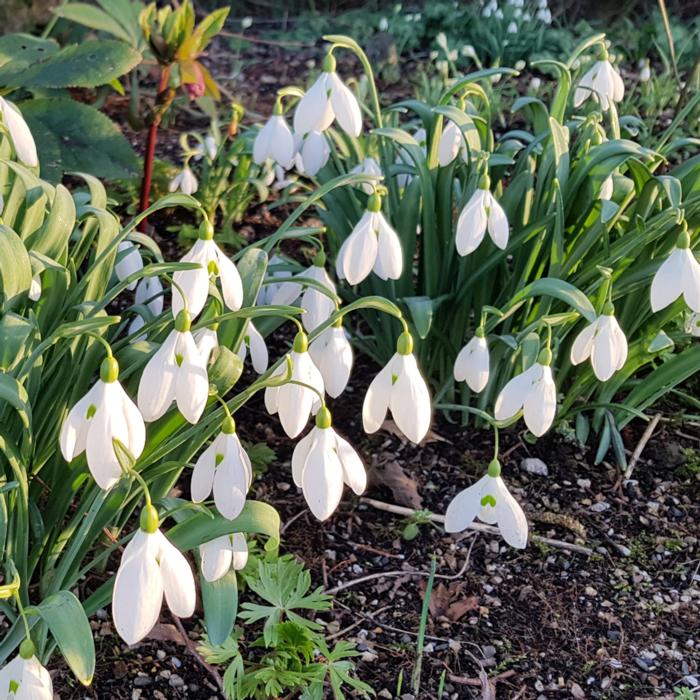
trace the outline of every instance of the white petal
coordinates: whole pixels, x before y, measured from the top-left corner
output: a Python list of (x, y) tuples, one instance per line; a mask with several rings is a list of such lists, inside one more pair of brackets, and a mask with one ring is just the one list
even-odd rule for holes
[(413, 443), (419, 443), (426, 435), (430, 426), (431, 414), (431, 402), (427, 386), (417, 366), (414, 355), (400, 355), (395, 371), (398, 376), (391, 393), (389, 406), (396, 425)]
[(459, 151), (462, 138), (460, 128), (453, 122), (449, 120), (442, 132), (438, 148), (438, 160), (441, 167), (449, 165), (456, 157)]
[(374, 433), (379, 429), (385, 420), (387, 411), (389, 407), (390, 396), (393, 385), (392, 368), (397, 355), (394, 355), (387, 365), (382, 369), (372, 381), (369, 386), (363, 404), (362, 414), (364, 431), (368, 433)]
[(321, 521), (326, 520), (336, 509), (342, 496), (343, 488), (343, 470), (337, 454), (333, 448), (333, 437), (330, 429), (319, 429), (318, 435), (307, 457), (302, 476), (302, 486), (305, 498), (313, 515)]
[(115, 581), (112, 602), (112, 614), (117, 633), (129, 644), (134, 644), (144, 638), (155, 625), (159, 617), (163, 596), (163, 588), (161, 574), (157, 561), (159, 550), (158, 542), (153, 536), (139, 530), (134, 536), (125, 551)]
[(191, 476), (191, 497), (193, 502), (198, 503), (204, 501), (211, 493), (213, 484), (216, 461), (217, 454), (223, 454), (222, 436), (220, 433), (215, 440), (204, 450), (197, 460)]
[(243, 533), (234, 533), (231, 537), (231, 542), (230, 546), (233, 556), (232, 562), (234, 570), (241, 570), (247, 565), (249, 552), (245, 536)]
[(454, 367), (454, 376), (457, 381), (466, 381), (472, 391), (479, 393), (486, 387), (490, 374), (490, 361), (488, 345), (486, 338), (475, 336), (461, 350), (456, 359)]
[(178, 369), (175, 381), (175, 392), (178, 409), (190, 423), (196, 424), (201, 416), (207, 403), (209, 388), (208, 377), (206, 367), (199, 353), (191, 333), (179, 333), (177, 350), (183, 359)]
[(291, 167), (295, 151), (295, 147), (293, 135), (284, 117), (280, 115), (272, 118), (275, 122), (270, 145), (270, 154), (274, 161), (284, 168)]
[(604, 315), (600, 317), (598, 324), (598, 331), (594, 340), (591, 352), (591, 362), (595, 375), (599, 380), (604, 382), (611, 378), (616, 370), (618, 361), (616, 343), (617, 337), (614, 333), (610, 321), (613, 317)]
[(682, 250), (683, 257), (682, 276), (682, 284), (684, 300), (693, 311), (700, 312), (700, 265), (694, 255), (690, 247)]
[[(551, 367), (547, 366), (542, 366), (541, 379), (533, 384), (526, 396), (523, 408), (523, 414), (525, 422), (530, 431), (537, 437), (543, 435), (551, 426), (556, 413), (556, 388), (552, 376)], [(538, 363), (534, 367), (539, 367)]]
[(254, 325), (252, 321), (249, 321), (246, 332), (248, 337), (252, 364), (255, 371), (259, 374), (261, 374), (267, 371), (269, 360), (267, 347), (264, 339)]
[(400, 242), (398, 236), (392, 227), (388, 224), (381, 212), (375, 213), (375, 225), (378, 232), (377, 249), (377, 257), (373, 270), (382, 280), (394, 279), (398, 279), (401, 275), (403, 267), (403, 254)]
[(297, 487), (301, 487), (304, 467), (310, 450), (317, 435), (319, 429), (314, 427), (308, 434), (297, 443), (294, 449), (291, 462), (293, 481)]
[(145, 445), (145, 426), (143, 418), (137, 407), (126, 393), (119, 382), (117, 380), (112, 384), (113, 388), (111, 391), (114, 396), (108, 399), (120, 404), (122, 413), (126, 421), (128, 433), (128, 440), (126, 445), (134, 459), (138, 459), (142, 453)]
[(87, 437), (90, 420), (87, 416), (90, 407), (102, 402), (102, 396), (104, 389), (104, 382), (98, 381), (73, 407), (65, 418), (61, 428), (60, 439), (60, 448), (65, 459), (69, 462), (84, 451)]
[(495, 404), (494, 415), (497, 420), (501, 421), (510, 419), (514, 416), (522, 409), (528, 393), (533, 383), (541, 374), (541, 366), (536, 364), (514, 377), (507, 383), (498, 396)]
[(231, 567), (233, 554), (230, 548), (230, 540), (228, 535), (224, 535), (200, 545), (199, 550), (201, 561), (201, 572), (207, 582), (215, 582), (227, 574)]
[(275, 129), (274, 120), (278, 117), (272, 116), (258, 132), (254, 141), (253, 148), (253, 159), (256, 164), (260, 165), (264, 164), (267, 159), (272, 157), (272, 142)]
[[(117, 261), (114, 269), (117, 277), (121, 282), (131, 275), (143, 269), (143, 262), (140, 254), (136, 246), (129, 241), (124, 240), (118, 244), (117, 255)], [(137, 285), (137, 281), (133, 281), (126, 288), (133, 291)]]
[(225, 445), (224, 450), (224, 458), (216, 468), (213, 485), (214, 499), (217, 509), (227, 519), (232, 520), (239, 516), (243, 509), (250, 480), (250, 469), (243, 459), (243, 451), (236, 435), (232, 434), (224, 436)]
[(189, 617), (194, 613), (196, 598), (196, 592), (194, 578), (189, 563), (183, 554), (173, 545), (167, 539), (159, 530), (153, 536), (160, 536), (160, 554), (159, 558), (163, 589), (168, 606), (173, 613), (179, 617)]
[(493, 195), (489, 194), (488, 213), (488, 231), (491, 238), (495, 245), (502, 250), (507, 247), (509, 236), (509, 230), (507, 217), (503, 209)]
[(367, 482), (367, 475), (362, 461), (357, 453), (350, 443), (339, 435), (334, 430), (335, 448), (337, 453), (343, 470), (343, 480), (357, 495), (361, 495), (366, 490)]
[(362, 118), (360, 108), (356, 98), (352, 92), (342, 81), (334, 71), (328, 75), (327, 82), (327, 87), (330, 91), (330, 100), (335, 117), (342, 129), (349, 135), (355, 138), (359, 136), (362, 129)]
[(349, 236), (343, 243), (339, 252), (337, 262), (339, 277), (347, 280), (349, 284), (354, 285), (364, 280), (370, 273), (376, 261), (378, 248), (378, 242), (375, 230), (375, 221), (371, 212), (365, 212)]
[(206, 241), (198, 239), (188, 253), (183, 256), (182, 262), (200, 263), (200, 268), (194, 270), (176, 271), (173, 275), (172, 304), (172, 312), (174, 317), (185, 308), (180, 290), (181, 289), (185, 296), (188, 311), (192, 317), (197, 316), (202, 310), (206, 302), (209, 290), (209, 277)]
[(596, 332), (597, 332), (599, 318), (594, 322), (588, 325), (579, 333), (571, 347), (570, 358), (572, 364), (576, 365), (581, 363), (590, 357)]
[(155, 318), (162, 313), (164, 304), (163, 293), (163, 286), (158, 277), (147, 277), (141, 279), (136, 287), (135, 300), (135, 304), (146, 304)]
[(353, 363), (353, 355), (352, 348), (346, 337), (343, 329), (331, 327), (324, 332), (325, 342), (319, 344), (322, 338), (316, 339), (311, 345), (309, 351), (315, 364), (322, 375), (325, 389), (329, 396), (336, 398), (342, 393), (347, 385), (350, 376)]
[(243, 300), (243, 290), (241, 277), (235, 265), (231, 259), (216, 246), (216, 261), (218, 266), (223, 298), (226, 305), (231, 311), (236, 311), (241, 308)]
[(17, 156), (22, 163), (29, 167), (36, 167), (38, 164), (37, 152), (34, 140), (30, 130), (19, 110), (15, 105), (0, 97), (0, 110), (2, 113), (3, 120), (12, 141)]
[(177, 331), (172, 331), (161, 346), (151, 358), (144, 369), (140, 380), (137, 397), (137, 405), (144, 419), (149, 422), (156, 420), (165, 414), (175, 397), (175, 380), (177, 368), (175, 361), (175, 348), (178, 335)]
[(507, 488), (500, 477), (495, 477), (496, 504), (495, 513), (499, 529), (505, 541), (514, 548), (525, 548), (527, 543), (528, 529), (528, 524), (523, 510)]
[(12, 696), (13, 700), (53, 700), (53, 688), (51, 678), (49, 672), (39, 661), (36, 656), (32, 656), (30, 659), (24, 660), (22, 671), (22, 678), (18, 693)]
[(661, 265), (657, 271), (652, 281), (651, 290), (651, 308), (655, 313), (674, 302), (683, 291), (682, 285), (683, 280), (685, 256), (683, 250), (678, 248), (674, 248), (673, 252)]
[(326, 84), (326, 73), (322, 73), (310, 89), (304, 95), (296, 107), (293, 123), (295, 133), (303, 135), (315, 130), (321, 131), (329, 127), (334, 117), (333, 111), (328, 96)]
[(217, 331), (210, 327), (200, 329), (193, 334), (193, 338), (201, 359), (205, 366), (208, 365), (212, 352), (219, 346)]
[(483, 190), (476, 190), (461, 212), (457, 222), (456, 237), (456, 245), (459, 255), (464, 256), (473, 252), (478, 248), (482, 241), (486, 231), (488, 220), (485, 207), (485, 198), (489, 193)]
[(327, 162), (330, 154), (330, 149), (325, 136), (320, 131), (312, 131), (305, 136), (302, 142), (299, 153), (302, 161), (303, 169), (303, 173), (311, 177), (315, 176), (321, 168), (323, 168)]
[(474, 520), (481, 507), (481, 498), (482, 490), (486, 477), (482, 477), (481, 479), (471, 486), (457, 494), (450, 503), (445, 514), (445, 528), (446, 532), (459, 532), (467, 528)]

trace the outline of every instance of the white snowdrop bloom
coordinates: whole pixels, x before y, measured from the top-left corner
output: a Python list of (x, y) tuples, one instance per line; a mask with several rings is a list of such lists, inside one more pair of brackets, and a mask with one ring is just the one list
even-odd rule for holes
[(480, 326), (474, 336), (460, 351), (455, 361), (453, 373), (456, 381), (465, 381), (472, 391), (479, 394), (486, 386), (489, 379), (490, 369), (489, 350), (487, 341), (484, 334), (484, 330)]
[(319, 370), (323, 378), (326, 393), (333, 398), (337, 398), (345, 389), (348, 383), (353, 364), (353, 352), (345, 331), (341, 325), (334, 325), (321, 333), (310, 345), (309, 351), (314, 363)]
[(265, 341), (263, 337), (254, 325), (252, 320), (248, 320), (245, 333), (237, 352), (241, 360), (245, 360), (249, 348), (252, 365), (256, 373), (262, 374), (268, 369), (269, 357), (268, 350)]
[(336, 274), (341, 279), (346, 279), (349, 284), (354, 285), (363, 281), (372, 271), (383, 280), (398, 279), (403, 272), (403, 254), (400, 241), (397, 234), (387, 221), (381, 212), (381, 197), (375, 193), (369, 198), (367, 209), (351, 233), (342, 244), (336, 259)]
[(128, 336), (135, 336), (129, 340), (132, 344), (147, 339), (147, 335), (145, 333), (137, 336), (135, 334), (142, 329), (145, 325), (145, 320), (140, 314), (136, 314), (130, 323), (128, 329)]
[(28, 293), (28, 297), (31, 301), (36, 302), (40, 300), (42, 292), (41, 276), (37, 274), (32, 277)]
[(473, 46), (469, 44), (463, 46), (460, 50), (461, 55), (466, 58), (469, 58), (473, 60), (477, 59), (477, 55)]
[(59, 439), (61, 452), (68, 463), (85, 451), (89, 471), (101, 489), (109, 489), (121, 478), (123, 471), (115, 450), (114, 440), (120, 441), (134, 459), (138, 459), (145, 446), (145, 425), (141, 414), (124, 390), (118, 380), (119, 364), (112, 356), (103, 361), (100, 371), (100, 378), (95, 384), (71, 409), (63, 422)]
[(387, 18), (386, 17), (382, 17), (379, 21), (378, 27), (381, 32), (386, 32), (389, 28), (389, 22)]
[(253, 23), (253, 18), (249, 16), (245, 16), (241, 21), (241, 26), (243, 30), (247, 29), (251, 27)]
[(153, 506), (146, 506), (141, 513), (141, 526), (124, 550), (115, 580), (112, 601), (112, 614), (116, 631), (127, 644), (134, 644), (146, 637), (158, 621), (164, 595), (170, 611), (179, 617), (189, 617), (195, 612), (196, 592), (193, 574), (187, 559), (158, 529), (158, 515)]
[(201, 562), (201, 570), (205, 580), (211, 583), (223, 578), (231, 569), (235, 571), (244, 569), (247, 563), (249, 552), (247, 543), (243, 533), (232, 533), (234, 534), (221, 536), (199, 546), (199, 551)]
[(599, 195), (599, 199), (604, 200), (609, 200), (612, 198), (614, 187), (613, 177), (611, 173), (603, 182), (601, 186)]
[(298, 148), (295, 158), (295, 165), (298, 172), (309, 177), (314, 177), (326, 164), (330, 155), (330, 148), (326, 138), (322, 132), (318, 131), (312, 131), (297, 138)]
[(522, 508), (508, 490), (500, 475), (501, 469), (498, 460), (493, 460), (489, 466), (487, 474), (470, 487), (460, 492), (449, 504), (445, 517), (445, 531), (450, 532), (459, 532), (466, 529), (476, 519), (488, 524), (497, 525), (505, 541), (514, 548), (526, 548), (528, 534), (528, 524)]
[(507, 29), (507, 33), (510, 34), (517, 34), (518, 30), (518, 26), (516, 22), (512, 21), (508, 24)]
[(198, 503), (204, 501), (212, 492), (217, 510), (227, 519), (232, 520), (239, 516), (243, 509), (248, 491), (252, 482), (253, 474), (250, 459), (241, 444), (236, 431), (234, 419), (230, 418), (225, 419), (220, 433), (197, 460), (191, 478), (191, 494), (193, 502)]
[[(350, 173), (355, 174), (359, 174), (379, 177), (379, 178), (383, 179), (383, 175), (380, 166), (374, 158), (368, 156), (362, 160), (359, 164), (350, 170)], [(378, 180), (377, 180), (372, 183), (366, 182), (360, 184), (359, 186), (367, 195), (371, 195), (373, 193)]]
[(319, 411), (316, 417), (316, 425), (295, 447), (292, 458), (292, 470), (294, 483), (302, 489), (306, 501), (313, 515), (322, 522), (330, 517), (336, 509), (342, 497), (344, 482), (359, 496), (365, 491), (367, 479), (364, 465), (354, 449), (348, 442), (337, 434), (331, 426), (331, 413), (324, 405)]
[(640, 62), (640, 69), (639, 80), (644, 83), (649, 81), (651, 78), (651, 71), (649, 59), (642, 59)]
[(135, 293), (135, 303), (138, 305), (146, 305), (151, 314), (156, 317), (162, 313), (164, 304), (163, 291), (163, 286), (158, 276), (142, 278), (137, 285)]
[[(311, 414), (315, 415), (321, 406), (321, 397), (324, 393), (324, 382), (308, 351), (308, 339), (305, 333), (299, 332), (295, 337), (293, 349), (289, 356), (291, 363), (291, 380), (309, 386), (303, 386), (289, 382), (278, 386), (266, 387), (264, 396), (266, 409), (271, 414), (279, 413), (280, 421), (285, 432), (292, 439), (301, 433)], [(286, 365), (282, 363), (273, 376), (280, 377), (286, 374)]]
[(543, 435), (552, 425), (556, 412), (557, 395), (551, 368), (551, 354), (550, 350), (543, 350), (538, 361), (526, 370), (512, 378), (501, 391), (496, 400), (494, 413), (496, 420), (501, 421), (509, 420), (522, 410), (525, 422), (529, 430), (537, 437)]
[(170, 181), (168, 190), (171, 192), (179, 191), (185, 194), (190, 195), (194, 194), (198, 188), (198, 180), (192, 171), (188, 166), (184, 166), (182, 170)]
[(700, 337), (700, 313), (691, 313), (686, 321), (685, 328), (686, 332), (690, 334), (695, 337)]
[(18, 108), (12, 103), (4, 98), (0, 97), (0, 116), (2, 116), (3, 125), (8, 133), (18, 159), (25, 165), (29, 167), (35, 167), (39, 164), (36, 147), (32, 134), (27, 124)]
[(29, 640), (25, 640), (20, 647), (20, 653), (0, 669), (0, 700), (53, 700), (54, 695), (52, 681), (49, 673), (34, 654), (34, 646)]
[(363, 405), (362, 415), (364, 428), (367, 433), (375, 433), (382, 425), (389, 409), (394, 421), (403, 434), (414, 443), (419, 443), (428, 432), (431, 418), (431, 403), (427, 385), (420, 372), (413, 354), (413, 339), (407, 331), (401, 334), (397, 342), (397, 351), (370, 384)]
[[(256, 302), (256, 306), (267, 306), (272, 304), (272, 300), (278, 292), (281, 285), (280, 283), (269, 283), (261, 285)], [(273, 254), (269, 259), (267, 268), (268, 274), (268, 279), (272, 279), (282, 277), (288, 277), (290, 273), (283, 269), (276, 269), (272, 270), (271, 268), (278, 268), (282, 265), (286, 265), (288, 262), (276, 254)]]
[(214, 350), (219, 346), (217, 330), (216, 326), (209, 326), (196, 331), (193, 335), (194, 341), (203, 363), (206, 367)]
[(218, 145), (213, 135), (209, 134), (204, 138), (204, 150), (209, 159), (213, 161), (216, 157), (218, 150)]
[(461, 148), (463, 157), (466, 161), (467, 157), (466, 147), (463, 134), (460, 128), (453, 121), (448, 121), (442, 132), (438, 146), (438, 160), (441, 167), (449, 165), (457, 156)]
[(498, 8), (494, 11), (494, 17), (495, 17), (500, 20), (502, 20), (504, 16), (502, 9)]
[[(116, 276), (120, 281), (124, 281), (129, 276), (143, 269), (143, 262), (138, 249), (131, 241), (123, 240), (118, 244), (117, 255), (114, 271)], [(134, 290), (138, 283), (138, 279), (128, 284), (127, 289)]]
[(306, 311), (301, 318), (304, 327), (309, 333), (327, 320), (336, 309), (334, 299), (318, 289), (314, 286), (304, 284), (304, 280), (313, 280), (328, 290), (330, 294), (335, 295), (336, 291), (334, 284), (324, 267), (326, 258), (325, 253), (321, 252), (316, 256), (312, 265), (294, 277), (300, 282), (288, 282), (282, 283), (272, 301), (272, 305), (288, 305), (293, 303), (301, 296), (300, 307)]
[(552, 21), (552, 16), (551, 11), (547, 8), (543, 9), (539, 9), (536, 13), (536, 18), (543, 22), (545, 24), (549, 25)]
[(590, 358), (594, 373), (599, 380), (604, 382), (610, 379), (614, 373), (622, 368), (626, 361), (628, 353), (628, 345), (626, 337), (614, 316), (614, 307), (608, 303), (603, 313), (579, 333), (571, 347), (570, 356), (572, 364), (577, 365)]
[(243, 289), (240, 275), (234, 263), (219, 247), (213, 240), (213, 226), (204, 224), (199, 237), (189, 252), (182, 257), (181, 262), (199, 263), (199, 269), (176, 271), (173, 276), (172, 308), (173, 316), (177, 316), (185, 307), (182, 295), (184, 292), (187, 311), (194, 317), (201, 312), (206, 302), (209, 292), (210, 275), (219, 278), (224, 303), (232, 312), (241, 309), (243, 298)]
[(602, 109), (607, 111), (614, 102), (620, 102), (624, 96), (624, 84), (620, 75), (606, 58), (595, 62), (591, 68), (585, 73), (579, 82), (574, 94), (574, 106), (579, 107), (586, 99), (590, 98), (599, 103)]
[(542, 83), (542, 80), (538, 77), (534, 76), (531, 80), (529, 85), (529, 89), (533, 92), (537, 92), (541, 87)]
[(493, 10), (491, 4), (487, 4), (482, 11), (482, 17), (486, 18), (490, 18), (493, 14)]
[(686, 231), (680, 235), (676, 246), (671, 254), (660, 266), (654, 276), (651, 287), (651, 307), (654, 312), (661, 310), (675, 301), (678, 297), (682, 295), (687, 305), (695, 312), (700, 312), (700, 265), (690, 247), (690, 239)]
[(174, 400), (182, 415), (192, 424), (196, 424), (203, 413), (208, 398), (209, 386), (206, 365), (190, 331), (190, 319), (187, 312), (181, 311), (175, 321), (175, 327), (147, 363), (141, 377), (138, 390), (137, 403), (143, 417), (148, 422), (154, 421), (164, 415)]
[(455, 240), (458, 253), (462, 256), (468, 255), (475, 251), (481, 243), (487, 230), (494, 244), (502, 250), (507, 247), (509, 236), (509, 226), (506, 213), (487, 187), (476, 189), (462, 210), (458, 219)]
[(277, 101), (273, 110), (273, 114), (256, 136), (253, 148), (253, 160), (259, 165), (270, 159), (285, 169), (291, 166), (296, 149), (293, 135), (283, 115), (281, 103)]
[(335, 71), (336, 65), (335, 59), (329, 52), (323, 61), (322, 72), (313, 85), (305, 94), (297, 105), (294, 116), (294, 131), (301, 135), (316, 131), (323, 132), (336, 120), (342, 129), (349, 135), (353, 137), (358, 137), (362, 128), (362, 117), (359, 105), (351, 90), (344, 84)]

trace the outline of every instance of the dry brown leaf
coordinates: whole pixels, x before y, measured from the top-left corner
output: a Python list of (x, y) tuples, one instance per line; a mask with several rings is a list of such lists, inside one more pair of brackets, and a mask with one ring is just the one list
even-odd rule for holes
[(409, 476), (406, 473), (397, 461), (392, 460), (385, 463), (374, 471), (374, 477), (376, 481), (388, 487), (391, 491), (394, 499), (397, 504), (416, 509), (422, 508), (422, 499), (418, 491), (416, 482)]
[[(462, 582), (453, 582), (446, 586), (442, 583), (437, 584), (433, 589), (431, 596), (429, 607), (430, 612), (433, 617), (444, 617), (451, 621), (455, 622), (462, 618), (466, 613), (479, 609), (479, 600), (478, 596), (467, 596), (464, 592), (465, 584)], [(425, 587), (422, 586), (424, 595)]]
[(174, 642), (183, 646), (186, 646), (186, 642), (176, 627), (173, 624), (157, 623), (148, 635), (149, 639), (160, 641), (169, 641)]

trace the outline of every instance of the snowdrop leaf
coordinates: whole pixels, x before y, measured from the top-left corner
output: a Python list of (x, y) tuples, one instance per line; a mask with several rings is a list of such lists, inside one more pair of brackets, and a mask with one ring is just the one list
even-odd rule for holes
[(62, 655), (79, 681), (86, 686), (91, 683), (95, 668), (95, 652), (92, 632), (84, 610), (80, 602), (72, 592), (64, 590), (47, 597), (34, 609), (47, 625), (60, 650)]
[(402, 301), (406, 304), (415, 328), (420, 338), (425, 340), (430, 330), (435, 310), (438, 304), (437, 301), (424, 296), (416, 296), (412, 297), (404, 297)]
[(0, 296), (3, 306), (3, 311), (7, 311), (18, 303), (23, 295), (28, 291), (31, 284), (32, 274), (30, 259), (24, 244), (20, 238), (12, 229), (0, 224)]
[(558, 299), (568, 304), (578, 312), (591, 323), (596, 319), (596, 312), (589, 299), (575, 286), (563, 280), (552, 278), (541, 278), (523, 288), (511, 298), (510, 306), (513, 306), (519, 302), (534, 296), (550, 296)]
[(224, 576), (213, 582), (207, 581), (204, 576), (200, 576), (200, 583), (204, 613), (204, 618), (207, 634), (211, 643), (215, 645), (223, 644), (232, 631), (238, 610), (238, 594), (237, 575), (234, 570), (229, 570)]
[(215, 387), (220, 396), (224, 396), (238, 381), (243, 371), (243, 362), (239, 356), (223, 345), (218, 345), (220, 346), (212, 352), (212, 362), (208, 369), (209, 383)]

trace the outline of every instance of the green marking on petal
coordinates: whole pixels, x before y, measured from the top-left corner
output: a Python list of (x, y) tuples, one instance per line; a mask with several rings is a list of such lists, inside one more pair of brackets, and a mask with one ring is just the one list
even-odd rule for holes
[(178, 353), (176, 353), (175, 358), (176, 363), (179, 368), (182, 364), (183, 360), (184, 359), (182, 354)]
[(88, 407), (86, 414), (86, 417), (88, 420), (94, 417), (95, 413), (96, 413), (97, 409), (96, 405), (92, 404)]
[(480, 502), (483, 507), (489, 505), (494, 508), (496, 507), (496, 500), (494, 496), (490, 494), (485, 494), (487, 495), (483, 496)]
[(392, 386), (395, 384), (398, 379), (398, 375), (394, 374), (392, 374), (392, 376), (391, 380)]
[(17, 693), (19, 689), (19, 684), (16, 680), (12, 679), (9, 684), (9, 692), (11, 695)]
[(220, 453), (217, 453), (215, 456), (215, 466), (217, 466), (223, 461), (224, 457), (224, 455)]
[(219, 270), (217, 264), (214, 260), (211, 260), (208, 264), (208, 274), (218, 276), (219, 272)]

